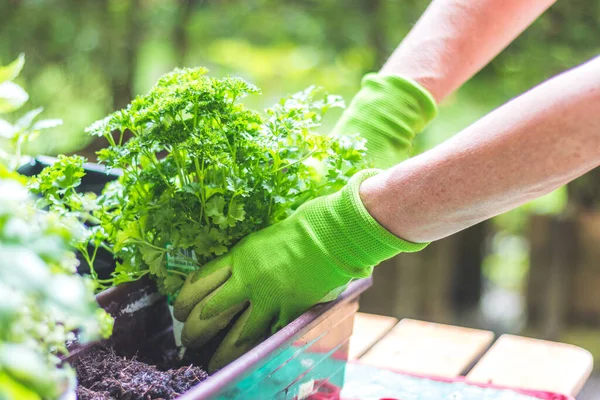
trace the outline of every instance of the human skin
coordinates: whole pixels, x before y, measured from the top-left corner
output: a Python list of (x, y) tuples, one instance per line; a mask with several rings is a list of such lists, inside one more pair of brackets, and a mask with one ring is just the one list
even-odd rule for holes
[(438, 103), (458, 88), (488, 63), (513, 40), (555, 2), (555, 0), (434, 0), (416, 24), (381, 69), (381, 74), (394, 74), (413, 79), (429, 90)]
[(450, 139), (431, 150), (397, 165), (363, 182), (360, 188), (360, 196), (369, 213), (383, 226), (399, 237), (412, 242), (422, 243), (440, 239), (546, 194), (576, 178), (600, 164), (600, 56), (580, 66), (553, 78), (499, 108)]

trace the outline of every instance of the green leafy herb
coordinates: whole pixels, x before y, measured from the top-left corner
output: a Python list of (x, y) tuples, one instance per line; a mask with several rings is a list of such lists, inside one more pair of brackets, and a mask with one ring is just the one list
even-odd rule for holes
[[(341, 188), (354, 173), (366, 166), (364, 141), (358, 137), (328, 137), (315, 133), (326, 110), (344, 105), (339, 97), (323, 94), (315, 86), (283, 99), (263, 114), (247, 109), (241, 101), (245, 96), (259, 94), (259, 89), (239, 78), (208, 78), (205, 69), (178, 69), (162, 77), (147, 95), (137, 97), (126, 109), (114, 113), (90, 126), (87, 132), (107, 139), (109, 146), (98, 152), (99, 159), (110, 168), (122, 170), (122, 178), (108, 185), (96, 202), (97, 208), (85, 208), (83, 197), (74, 190), (82, 173), (80, 158), (61, 158), (58, 163), (42, 173), (32, 185), (52, 207), (68, 213), (76, 212), (83, 221), (98, 223), (95, 233), (98, 244), (110, 249), (119, 261), (112, 283), (126, 282), (151, 274), (165, 293), (175, 295), (189, 272), (224, 253), (242, 238), (253, 232), (286, 218), (303, 202)], [(129, 141), (124, 140), (126, 131), (133, 135)]]

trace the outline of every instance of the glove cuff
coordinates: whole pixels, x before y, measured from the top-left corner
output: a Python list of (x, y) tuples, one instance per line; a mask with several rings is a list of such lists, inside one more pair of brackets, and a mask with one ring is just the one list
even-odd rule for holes
[[(437, 105), (435, 100), (428, 90), (414, 80), (396, 75), (381, 75), (377, 73), (369, 73), (364, 76), (361, 82), (361, 89), (355, 98), (362, 109), (372, 103), (377, 105), (369, 107), (371, 112), (360, 115), (361, 119), (367, 122), (371, 120), (389, 119), (388, 123), (394, 124), (400, 127), (405, 127), (415, 133), (420, 133), (437, 114)], [(398, 136), (398, 132), (385, 131), (392, 136)], [(398, 117), (401, 112), (403, 116)]]
[(318, 215), (311, 216), (311, 227), (314, 234), (313, 238), (323, 251), (327, 253), (344, 273), (353, 278), (367, 277), (371, 274), (373, 266), (402, 252), (413, 252), (421, 250), (426, 247), (428, 243), (412, 243), (399, 238), (380, 225), (369, 213), (364, 206), (359, 194), (359, 188), (362, 182), (368, 178), (378, 174), (382, 170), (371, 169), (360, 172), (353, 176), (345, 187), (332, 195), (324, 197), (320, 203)]
[[(406, 157), (406, 149), (410, 148), (415, 135), (423, 130), (426, 126), (437, 114), (437, 106), (434, 98), (426, 89), (413, 80), (394, 75), (382, 75), (374, 73), (363, 76), (361, 89), (356, 95), (334, 129), (333, 134), (351, 134), (358, 133), (367, 140), (367, 146), (370, 155), (377, 155), (377, 164), (385, 167), (393, 165)], [(387, 159), (381, 161), (382, 156)]]

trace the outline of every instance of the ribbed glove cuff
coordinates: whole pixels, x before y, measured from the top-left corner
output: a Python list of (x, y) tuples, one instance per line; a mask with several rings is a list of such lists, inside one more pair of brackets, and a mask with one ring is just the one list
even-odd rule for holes
[(427, 90), (413, 80), (393, 75), (381, 75), (372, 73), (363, 76), (361, 89), (356, 95), (334, 129), (333, 134), (351, 134), (358, 133), (367, 140), (367, 146), (370, 154), (383, 155), (390, 160), (376, 160), (378, 165), (391, 166), (403, 159), (403, 154), (410, 146), (415, 135), (423, 130), (426, 126), (437, 114), (437, 106), (435, 100)]
[[(410, 79), (394, 75), (381, 75), (371, 72), (363, 77), (361, 90), (352, 102), (363, 110), (367, 107), (371, 112), (360, 113), (361, 119), (367, 122), (383, 119), (381, 125), (388, 123), (392, 129), (397, 126), (404, 127), (408, 130), (417, 133), (423, 130), (426, 126), (437, 114), (437, 106), (434, 98), (427, 90), (415, 81)], [(400, 109), (404, 113), (403, 118), (394, 118)], [(391, 129), (384, 132), (393, 136), (399, 135)]]
[(378, 169), (368, 169), (360, 172), (353, 176), (345, 187), (334, 194), (324, 197), (318, 207), (320, 212), (311, 216), (319, 219), (318, 223), (312, 223), (311, 229), (314, 233), (314, 237), (322, 250), (328, 254), (343, 271), (347, 275), (353, 278), (365, 277), (370, 275), (374, 266), (402, 252), (413, 252), (421, 250), (426, 247), (428, 243), (412, 243), (399, 238), (388, 231), (377, 222), (365, 208), (359, 195), (360, 184), (366, 179), (379, 173)]

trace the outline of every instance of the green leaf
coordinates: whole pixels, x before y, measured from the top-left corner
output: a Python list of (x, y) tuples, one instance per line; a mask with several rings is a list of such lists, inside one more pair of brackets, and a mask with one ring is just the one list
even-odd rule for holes
[(26, 385), (13, 379), (9, 374), (3, 371), (0, 371), (0, 399), (9, 399), (32, 400), (41, 400), (41, 396)]
[(61, 119), (46, 119), (44, 120), (38, 121), (33, 124), (32, 129), (33, 130), (42, 130), (47, 129), (54, 128), (63, 124), (63, 120)]
[(128, 261), (122, 263), (117, 261), (115, 270), (113, 274), (114, 276), (113, 284), (116, 285), (124, 283), (133, 281), (139, 279), (138, 276), (140, 271), (138, 266), (135, 266)]
[(243, 221), (245, 217), (245, 213), (244, 206), (243, 204), (239, 203), (235, 200), (233, 200), (230, 205), (228, 211), (228, 217), (233, 220), (236, 221)]
[(111, 336), (113, 332), (114, 322), (114, 318), (107, 312), (104, 309), (98, 308), (95, 313), (96, 317), (99, 322), (100, 330), (100, 337), (106, 339)]
[(0, 84), (0, 113), (6, 113), (11, 112), (18, 109), (26, 103), (29, 97), (27, 93), (18, 85), (9, 81)]
[(141, 253), (144, 261), (148, 266), (151, 274), (161, 277), (166, 277), (167, 271), (164, 267), (163, 262), (165, 255), (166, 251), (160, 250), (147, 246), (143, 246), (139, 248)]
[(2, 371), (7, 373), (25, 386), (42, 393), (47, 394), (51, 397), (57, 396), (58, 382), (52, 382), (53, 376), (45, 359), (43, 354), (38, 353), (30, 347), (23, 344), (14, 344), (8, 343), (0, 347), (0, 365), (3, 366)]
[(225, 190), (221, 187), (213, 187), (206, 185), (204, 187), (205, 194), (205, 198), (208, 199), (212, 198), (213, 195), (217, 194), (221, 194), (225, 193)]
[(0, 137), (6, 138), (9, 139), (13, 137), (15, 133), (15, 129), (12, 124), (11, 125), (8, 121), (1, 119), (0, 120)]
[(185, 185), (184, 185), (182, 189), (187, 193), (193, 194), (194, 195), (198, 195), (200, 191), (200, 186), (198, 182), (192, 182), (192, 183)]
[(226, 240), (226, 233), (221, 229), (204, 227), (203, 229), (196, 232), (194, 250), (197, 256), (209, 256), (216, 253), (221, 254), (227, 251), (227, 247), (220, 243)]
[(142, 240), (140, 233), (140, 226), (138, 221), (134, 221), (126, 225), (125, 229), (118, 232), (116, 236), (116, 240), (114, 244), (114, 250), (117, 252), (121, 250), (128, 244), (131, 239)]
[(17, 121), (14, 125), (18, 130), (25, 130), (31, 127), (32, 124), (35, 118), (43, 111), (43, 107), (40, 107), (35, 109), (28, 112), (20, 118)]
[(223, 196), (213, 196), (207, 201), (206, 208), (206, 215), (212, 217), (217, 217), (224, 216), (223, 214), (225, 203)]
[(163, 280), (163, 284), (165, 289), (167, 293), (175, 293), (182, 287), (184, 283), (184, 279), (179, 275), (170, 274)]
[(225, 254), (228, 250), (228, 249), (225, 245), (221, 244), (216, 244), (212, 246), (211, 245), (210, 251), (216, 255), (217, 256), (219, 256)]
[(16, 78), (20, 73), (24, 65), (25, 57), (22, 52), (13, 62), (6, 66), (0, 66), (0, 84), (6, 81), (10, 81)]

